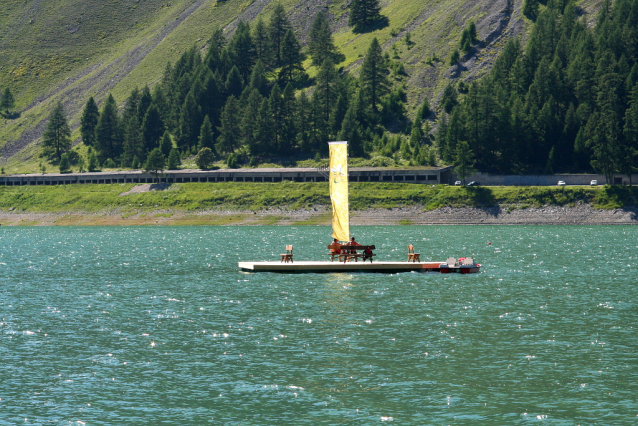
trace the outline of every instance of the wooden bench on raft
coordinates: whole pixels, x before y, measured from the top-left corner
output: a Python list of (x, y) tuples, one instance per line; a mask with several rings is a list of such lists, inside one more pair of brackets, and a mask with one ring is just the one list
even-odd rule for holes
[[(369, 259), (372, 264), (372, 257), (376, 255), (374, 253), (366, 254), (365, 250), (369, 248), (371, 251), (376, 249), (375, 245), (350, 245), (333, 243), (327, 246), (332, 251), (327, 255), (331, 256), (331, 262), (337, 256), (339, 261), (346, 262), (350, 261), (354, 259), (356, 263), (360, 257), (364, 262)], [(356, 252), (361, 250), (361, 253)]]

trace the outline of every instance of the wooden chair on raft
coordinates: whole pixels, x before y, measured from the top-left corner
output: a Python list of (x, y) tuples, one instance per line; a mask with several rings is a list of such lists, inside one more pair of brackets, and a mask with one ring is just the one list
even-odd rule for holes
[(408, 262), (412, 261), (414, 263), (419, 262), (420, 264), (420, 253), (415, 253), (414, 250), (414, 246), (411, 244), (409, 244), (408, 247)]
[(293, 263), (293, 246), (291, 245), (286, 245), (286, 252), (285, 254), (281, 254), (281, 262), (282, 262), (289, 263), (287, 262)]

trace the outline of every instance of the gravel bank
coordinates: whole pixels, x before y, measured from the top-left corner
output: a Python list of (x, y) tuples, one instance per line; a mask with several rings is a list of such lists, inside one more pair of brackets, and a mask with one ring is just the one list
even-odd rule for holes
[[(407, 224), (422, 225), (614, 225), (638, 225), (638, 209), (634, 208), (607, 210), (592, 209), (589, 205), (579, 205), (572, 207), (563, 207), (551, 206), (539, 208), (528, 208), (496, 207), (479, 209), (475, 208), (454, 208), (448, 207), (426, 212), (420, 207), (385, 209), (374, 209), (351, 212), (351, 225), (403, 225)], [(91, 214), (79, 212), (57, 213), (36, 213), (0, 212), (0, 224), (7, 226), (41, 226), (102, 225), (111, 226), (146, 225), (301, 225), (328, 225), (330, 221), (330, 210), (323, 206), (311, 209), (298, 210), (270, 209), (256, 212), (248, 211), (213, 210), (191, 213), (158, 211), (135, 214), (114, 212)]]

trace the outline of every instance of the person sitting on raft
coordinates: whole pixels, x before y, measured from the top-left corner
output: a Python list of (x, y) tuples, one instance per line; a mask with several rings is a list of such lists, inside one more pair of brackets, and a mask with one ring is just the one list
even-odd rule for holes
[[(332, 254), (339, 254), (341, 253), (341, 249), (339, 248), (331, 248), (330, 250)], [(333, 241), (332, 245), (339, 245), (339, 242), (337, 238), (334, 238)]]

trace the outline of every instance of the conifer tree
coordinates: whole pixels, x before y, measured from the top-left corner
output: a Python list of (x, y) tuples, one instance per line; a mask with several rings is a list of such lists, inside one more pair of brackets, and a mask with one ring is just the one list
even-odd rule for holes
[(328, 20), (326, 14), (321, 11), (316, 15), (309, 34), (308, 51), (312, 59), (312, 64), (317, 67), (320, 67), (326, 59), (329, 59), (336, 64), (344, 60), (343, 55), (339, 53), (334, 43)]
[(206, 116), (200, 129), (198, 144), (198, 149), (207, 148), (214, 149), (214, 142), (211, 122), (208, 116)]
[(195, 101), (195, 96), (191, 93), (189, 93), (186, 98), (182, 107), (179, 124), (179, 131), (177, 141), (178, 147), (183, 151), (191, 151), (198, 139), (201, 126), (200, 113), (199, 107)]
[(390, 91), (390, 83), (388, 77), (388, 70), (387, 65), (382, 53), (381, 48), (375, 36), (367, 52), (361, 68), (360, 81), (363, 92), (375, 115), (378, 111), (378, 106), (382, 97)]
[(629, 185), (632, 186), (632, 175), (638, 168), (638, 82), (633, 88), (629, 107), (626, 111), (625, 116), (624, 135), (625, 139), (622, 149), (622, 166), (621, 166), (623, 173), (627, 174), (629, 178)]
[(349, 155), (353, 157), (357, 157), (362, 156), (364, 152), (363, 147), (362, 134), (362, 130), (359, 123), (356, 118), (356, 106), (352, 103), (347, 111), (343, 120), (341, 130), (338, 135), (338, 139), (341, 140), (348, 141)]
[(96, 129), (96, 142), (95, 147), (97, 151), (98, 160), (103, 163), (108, 159), (117, 160), (122, 153), (122, 130), (120, 126), (120, 122), (117, 107), (115, 100), (111, 94), (109, 94), (100, 113)]
[(256, 89), (261, 96), (266, 96), (269, 92), (269, 84), (268, 79), (266, 75), (266, 70), (261, 60), (257, 60), (257, 61), (252, 71), (249, 82), (249, 86), (254, 89)]
[(234, 64), (238, 69), (243, 81), (248, 81), (255, 59), (255, 49), (252, 37), (250, 32), (250, 28), (249, 24), (240, 21), (234, 34), (227, 47), (230, 57)]
[(171, 137), (168, 131), (165, 131), (161, 139), (159, 146), (162, 153), (165, 157), (168, 157), (173, 149), (173, 145)]
[(350, 4), (350, 8), (349, 25), (355, 28), (355, 31), (363, 31), (373, 23), (381, 19), (379, 0), (353, 0)]
[(274, 7), (268, 27), (270, 57), (271, 59), (271, 64), (273, 68), (279, 68), (282, 64), (282, 46), (286, 33), (292, 28), (286, 17), (284, 8), (279, 2)]
[(474, 167), (475, 162), (473, 153), (467, 141), (462, 140), (458, 142), (455, 150), (454, 161), (454, 170), (461, 180), (464, 186), (467, 177), (476, 171)]
[(296, 129), (296, 122), (295, 118), (296, 114), (297, 104), (295, 96), (295, 91), (290, 82), (285, 88), (282, 95), (281, 112), (282, 117), (281, 124), (281, 135), (278, 150), (283, 154), (290, 155), (293, 153), (295, 146), (297, 130)]
[(11, 91), (9, 87), (6, 87), (3, 92), (0, 98), (0, 110), (5, 110), (5, 115), (9, 115), (11, 109), (13, 109), (15, 105), (15, 100)]
[(50, 158), (54, 157), (60, 162), (62, 154), (71, 149), (71, 139), (70, 141), (71, 132), (66, 117), (63, 104), (59, 100), (53, 109), (49, 118), (46, 129), (43, 136), (42, 145), (42, 156)]
[(269, 103), (269, 108), (271, 116), (272, 130), (272, 148), (274, 153), (278, 154), (282, 154), (279, 150), (282, 131), (283, 119), (283, 105), (282, 92), (279, 85), (274, 85), (272, 90), (268, 99)]
[(71, 173), (69, 158), (67, 153), (65, 153), (61, 155), (59, 165), (59, 170), (61, 174), (67, 173)]
[[(257, 117), (255, 131), (254, 129), (255, 139), (254, 148), (251, 149), (251, 154), (256, 155), (264, 154), (273, 155), (274, 154), (275, 140), (275, 136), (272, 113), (270, 107), (270, 102), (268, 98), (264, 98), (261, 103)], [(277, 87), (279, 86), (276, 85), (272, 88)]]
[(170, 152), (169, 156), (168, 157), (168, 162), (167, 166), (168, 170), (177, 170), (179, 167), (181, 163), (178, 151), (177, 149), (173, 148)]
[(218, 152), (223, 153), (232, 153), (239, 147), (241, 140), (241, 133), (239, 117), (240, 117), (239, 104), (237, 100), (234, 96), (230, 96), (227, 101), (222, 113), (221, 121), (221, 125), (219, 129), (219, 135), (216, 146)]
[(330, 120), (330, 116), (338, 97), (338, 75), (331, 60), (329, 59), (325, 59), (316, 77), (316, 87), (314, 96), (317, 96), (318, 102), (321, 104), (322, 118), (327, 124)]
[(311, 116), (310, 108), (311, 110), (310, 103), (304, 91), (302, 91), (298, 98), (296, 116), (297, 141), (301, 152), (306, 153), (311, 153), (310, 144), (310, 114)]
[(249, 94), (242, 112), (240, 127), (241, 131), (243, 144), (247, 146), (252, 155), (259, 155), (259, 148), (257, 139), (255, 135), (257, 124), (257, 119), (263, 98), (257, 89), (253, 88)]
[(138, 116), (139, 124), (142, 125), (148, 109), (151, 105), (153, 101), (151, 93), (149, 87), (145, 86), (140, 93), (137, 115)]
[[(137, 168), (139, 165), (139, 160), (145, 158), (147, 152), (145, 148), (141, 128), (135, 115), (124, 115), (121, 121), (123, 129), (123, 144), (122, 163), (125, 167), (129, 167)], [(134, 164), (137, 157), (137, 165)]]
[(226, 97), (233, 96), (236, 98), (240, 97), (244, 87), (244, 82), (238, 69), (234, 64), (227, 77), (225, 84), (225, 93)]
[(95, 131), (99, 117), (99, 111), (96, 103), (93, 97), (90, 97), (83, 111), (80, 121), (80, 131), (83, 142), (86, 146), (92, 146), (95, 141)]
[(281, 68), (278, 75), (280, 83), (284, 86), (290, 83), (294, 83), (305, 79), (305, 72), (302, 65), (304, 56), (301, 52), (301, 48), (297, 39), (292, 30), (288, 30), (285, 35), (281, 44), (280, 59)]
[(255, 61), (261, 61), (262, 65), (265, 66), (271, 62), (271, 58), (270, 54), (268, 32), (266, 25), (260, 14), (253, 29), (253, 33), (252, 38), (254, 43), (254, 47)]
[(149, 151), (156, 147), (159, 147), (160, 141), (165, 131), (164, 123), (155, 104), (151, 104), (147, 110), (143, 119), (142, 126), (142, 132), (145, 149)]

